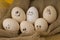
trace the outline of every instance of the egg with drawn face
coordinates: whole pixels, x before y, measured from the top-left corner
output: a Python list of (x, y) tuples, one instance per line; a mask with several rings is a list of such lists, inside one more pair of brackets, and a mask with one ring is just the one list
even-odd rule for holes
[(56, 20), (57, 16), (57, 13), (54, 7), (52, 6), (48, 6), (44, 9), (43, 14), (43, 18), (47, 20), (48, 23), (52, 23)]
[(20, 25), (20, 29), (22, 33), (27, 34), (33, 34), (34, 30), (34, 28), (33, 24), (29, 23), (31, 22), (26, 21), (22, 21)]
[(48, 27), (48, 24), (46, 20), (42, 18), (38, 18), (35, 22), (34, 26), (35, 24), (35, 30), (46, 31)]
[(12, 18), (19, 22), (23, 21), (27, 18), (26, 17), (25, 13), (23, 9), (18, 7), (14, 7), (11, 12), (11, 14)]
[(17, 33), (19, 30), (19, 25), (17, 21), (13, 19), (9, 18), (8, 18), (4, 20), (3, 23), (3, 28), (8, 31), (15, 32)]
[(34, 23), (38, 17), (38, 12), (37, 8), (33, 7), (30, 7), (27, 12), (27, 21), (32, 22), (30, 23)]

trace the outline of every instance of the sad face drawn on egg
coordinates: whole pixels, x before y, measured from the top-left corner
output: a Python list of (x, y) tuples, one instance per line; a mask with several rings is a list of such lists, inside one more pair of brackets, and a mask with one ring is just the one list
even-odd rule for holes
[(18, 32), (19, 30), (19, 26), (18, 22), (17, 22), (14, 20), (10, 18), (6, 19), (3, 21), (3, 28), (6, 30), (13, 32), (14, 30), (14, 32)]
[(23, 9), (18, 7), (14, 7), (11, 12), (12, 18), (18, 21), (19, 22), (24, 21), (26, 17), (25, 14), (24, 10)]
[(32, 22), (30, 23), (34, 23), (38, 17), (38, 10), (34, 7), (30, 7), (27, 12), (27, 21)]
[(35, 23), (35, 29), (37, 30), (46, 31), (48, 27), (48, 24), (46, 20), (42, 18), (40, 18), (36, 20)]
[(57, 17), (57, 13), (54, 7), (52, 6), (48, 6), (44, 9), (43, 14), (43, 18), (45, 18), (46, 19), (48, 23), (51, 23), (55, 21)]
[(34, 31), (34, 27), (32, 23), (31, 25), (31, 23), (26, 21), (22, 21), (20, 25), (21, 32), (25, 34), (32, 34)]

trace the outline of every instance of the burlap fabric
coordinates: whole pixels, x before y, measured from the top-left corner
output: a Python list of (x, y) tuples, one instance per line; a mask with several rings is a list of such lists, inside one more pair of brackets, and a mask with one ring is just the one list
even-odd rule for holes
[[(60, 40), (60, 32), (59, 34), (60, 30), (60, 0), (15, 0), (12, 5), (9, 9), (6, 9), (5, 14), (2, 12), (3, 14), (2, 13), (3, 16), (0, 20), (1, 21), (0, 24), (1, 25), (0, 28), (0, 38), (1, 36), (0, 40)], [(11, 17), (10, 13), (11, 13), (12, 8), (16, 6), (21, 7), (23, 10), (24, 8), (25, 13), (29, 7), (34, 6), (38, 9), (39, 13), (39, 17), (42, 17), (43, 11), (46, 6), (49, 6), (50, 5), (54, 6), (57, 12), (57, 17), (56, 21), (49, 25), (49, 27), (46, 32), (36, 31), (33, 35), (27, 36), (26, 35), (24, 36), (19, 35), (12, 32), (10, 32), (3, 30), (2, 25), (2, 21), (7, 18)], [(8, 11), (7, 12), (7, 10), (8, 10)]]

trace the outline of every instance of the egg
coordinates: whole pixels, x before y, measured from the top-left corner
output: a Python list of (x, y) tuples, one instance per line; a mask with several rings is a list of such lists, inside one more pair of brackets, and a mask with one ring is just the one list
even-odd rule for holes
[(14, 7), (11, 12), (11, 14), (12, 18), (19, 22), (21, 22), (25, 20), (26, 18), (26, 17), (25, 13), (23, 9), (19, 7)]
[(48, 27), (48, 24), (46, 20), (42, 18), (38, 18), (35, 22), (34, 26), (35, 24), (35, 30), (37, 30), (46, 31)]
[(13, 19), (9, 18), (8, 18), (4, 20), (3, 23), (3, 27), (5, 30), (17, 33), (19, 30), (19, 25), (17, 21)]
[(23, 34), (29, 34), (29, 35), (34, 33), (34, 28), (33, 24), (29, 23), (31, 22), (26, 21), (22, 21), (20, 25), (20, 29)]
[(36, 7), (30, 7), (27, 12), (27, 21), (32, 22), (30, 23), (34, 23), (39, 16), (38, 15), (38, 11)]
[(52, 6), (48, 6), (44, 9), (43, 14), (43, 18), (45, 18), (49, 24), (50, 23), (51, 23), (55, 21), (57, 17), (57, 13), (55, 8)]

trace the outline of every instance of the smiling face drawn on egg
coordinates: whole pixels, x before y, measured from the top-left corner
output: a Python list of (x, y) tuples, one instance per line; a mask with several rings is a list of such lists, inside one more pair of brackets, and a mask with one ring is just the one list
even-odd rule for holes
[(6, 19), (3, 21), (3, 28), (6, 30), (14, 32), (12, 31), (17, 32), (19, 31), (19, 26), (18, 22), (17, 22), (14, 20), (10, 18)]
[(46, 31), (48, 27), (48, 24), (46, 20), (42, 18), (40, 18), (36, 20), (35, 23), (35, 29), (37, 30)]
[(18, 21), (19, 22), (24, 21), (26, 17), (25, 14), (24, 10), (18, 7), (14, 7), (11, 12), (12, 18)]
[(48, 6), (44, 9), (43, 14), (43, 18), (47, 20), (48, 23), (52, 23), (56, 20), (57, 16), (57, 13), (54, 7), (52, 6)]
[(38, 17), (38, 10), (34, 7), (30, 7), (27, 12), (27, 21), (32, 22), (30, 23), (34, 23)]
[(32, 34), (34, 32), (34, 28), (33, 24), (29, 23), (31, 22), (24, 21), (22, 23), (21, 21), (20, 28), (21, 32), (25, 34)]

